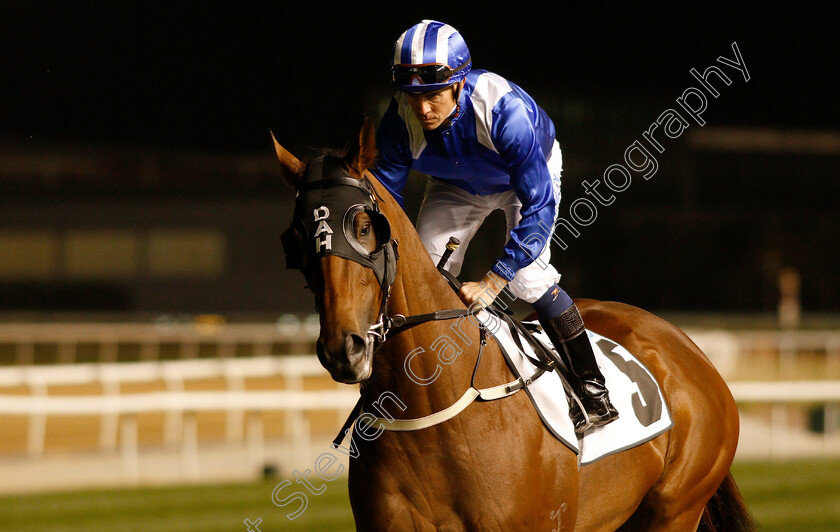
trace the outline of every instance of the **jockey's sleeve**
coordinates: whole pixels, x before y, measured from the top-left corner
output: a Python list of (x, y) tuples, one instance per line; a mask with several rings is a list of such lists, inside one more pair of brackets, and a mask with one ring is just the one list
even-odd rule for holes
[(533, 125), (529, 119), (523, 102), (518, 98), (509, 98), (500, 102), (491, 131), (493, 142), (504, 161), (509, 172), (511, 185), (522, 205), (520, 212), (522, 217), (518, 225), (512, 229), (504, 249), (504, 256), (493, 266), (493, 271), (510, 281), (518, 270), (531, 264), (543, 250), (544, 245), (550, 245), (548, 228), (553, 227), (555, 214), (555, 202), (551, 178), (544, 153)]
[(381, 120), (376, 133), (376, 143), (379, 154), (376, 165), (371, 171), (396, 199), (400, 205), (404, 207), (404, 199), (402, 195), (402, 191), (406, 183), (412, 162), (412, 158), (406, 125), (399, 114), (397, 101), (392, 98), (390, 105)]

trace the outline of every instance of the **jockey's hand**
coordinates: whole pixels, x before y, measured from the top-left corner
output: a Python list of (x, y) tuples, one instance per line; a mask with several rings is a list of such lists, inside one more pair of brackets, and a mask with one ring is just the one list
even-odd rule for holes
[(464, 304), (470, 307), (474, 304), (478, 307), (484, 308), (490, 305), (501, 291), (508, 284), (507, 280), (490, 271), (481, 282), (464, 282), (458, 294)]

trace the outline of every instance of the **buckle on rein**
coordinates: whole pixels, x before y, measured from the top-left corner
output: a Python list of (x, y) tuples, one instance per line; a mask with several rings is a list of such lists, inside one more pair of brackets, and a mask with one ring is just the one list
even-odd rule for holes
[(376, 342), (380, 343), (384, 342), (389, 331), (394, 328), (398, 328), (406, 324), (407, 321), (405, 316), (401, 314), (396, 314), (392, 316), (386, 316), (385, 314), (381, 314), (378, 322), (370, 326), (367, 332), (368, 336), (373, 336)]
[(397, 314), (393, 316), (387, 316), (387, 302), (390, 297), (391, 291), (391, 286), (388, 286), (387, 290), (384, 295), (384, 299), (382, 304), (383, 310), (380, 312), (378, 321), (374, 324), (370, 326), (367, 332), (367, 336), (373, 337), (375, 348), (385, 342), (387, 334), (392, 328), (401, 326), (405, 323), (406, 319), (402, 314)]
[(381, 314), (378, 322), (370, 326), (366, 335), (374, 337), (374, 343), (384, 343), (387, 332), (385, 322), (385, 318), (384, 314)]

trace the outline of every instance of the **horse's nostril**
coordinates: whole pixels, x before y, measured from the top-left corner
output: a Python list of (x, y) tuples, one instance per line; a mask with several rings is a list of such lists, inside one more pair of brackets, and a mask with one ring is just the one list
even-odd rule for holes
[(347, 355), (349, 359), (357, 358), (364, 355), (366, 346), (364, 338), (360, 334), (351, 333), (346, 335), (345, 340), (345, 347)]

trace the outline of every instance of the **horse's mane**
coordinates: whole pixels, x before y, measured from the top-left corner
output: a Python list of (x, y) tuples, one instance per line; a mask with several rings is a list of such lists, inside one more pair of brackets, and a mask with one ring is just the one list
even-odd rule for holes
[(316, 158), (320, 156), (328, 156), (333, 157), (344, 158), (348, 155), (349, 148), (345, 146), (345, 147), (340, 149), (324, 147), (311, 147), (311, 146), (307, 149), (313, 153), (311, 154), (307, 161), (308, 164), (309, 160)]
[[(304, 154), (302, 154), (301, 159), (307, 166), (314, 160), (321, 156), (338, 158), (344, 161), (348, 171), (357, 178), (360, 177), (361, 173), (357, 173), (356, 169), (352, 167), (352, 166), (347, 159), (350, 152), (350, 148), (349, 145), (342, 148), (319, 147), (307, 146)], [(367, 168), (361, 170), (365, 171)]]
[(339, 148), (322, 147), (308, 146), (304, 146), (301, 150), (299, 157), (302, 162), (308, 166), (312, 161), (322, 156), (331, 157), (336, 157), (341, 159), (345, 159), (349, 151), (349, 147)]
[(373, 165), (358, 169), (354, 167), (348, 159), (351, 149), (350, 143), (344, 147), (340, 148), (319, 147), (307, 146), (305, 149), (306, 153), (302, 155), (301, 159), (307, 166), (315, 159), (322, 156), (330, 157), (334, 157), (344, 160), (349, 172), (356, 177), (360, 178), (364, 171), (370, 169)]

